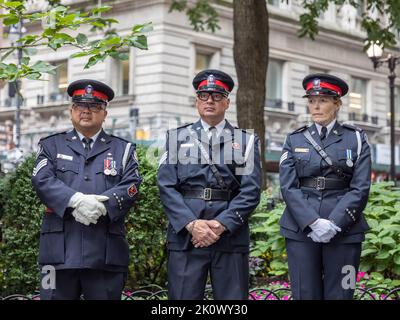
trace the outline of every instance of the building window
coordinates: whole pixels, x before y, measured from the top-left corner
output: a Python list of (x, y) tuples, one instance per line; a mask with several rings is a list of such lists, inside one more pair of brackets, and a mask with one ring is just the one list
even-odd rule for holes
[(195, 70), (195, 74), (196, 74), (205, 69), (209, 69), (212, 57), (212, 54), (209, 54), (200, 52), (196, 52)]
[(267, 103), (266, 107), (275, 108), (282, 108), (282, 91), (283, 69), (283, 63), (282, 61), (270, 59), (269, 61), (267, 75), (266, 91)]
[[(130, 94), (130, 72), (131, 64), (130, 57), (126, 60), (120, 60), (114, 59), (115, 69), (116, 75), (115, 73), (116, 79), (115, 78), (116, 83), (116, 94), (117, 96), (121, 96)], [(128, 52), (125, 53), (128, 54)]]
[(50, 75), (49, 84), (49, 101), (62, 101), (66, 97), (66, 93), (68, 85), (68, 63), (67, 59), (62, 61), (52, 62), (52, 66), (53, 65), (58, 67), (54, 70), (57, 72), (53, 75)]
[(354, 116), (354, 120), (359, 121), (363, 121), (363, 117), (366, 113), (366, 107), (367, 83), (365, 79), (355, 77), (351, 77), (351, 83), (349, 95), (349, 111), (350, 117)]

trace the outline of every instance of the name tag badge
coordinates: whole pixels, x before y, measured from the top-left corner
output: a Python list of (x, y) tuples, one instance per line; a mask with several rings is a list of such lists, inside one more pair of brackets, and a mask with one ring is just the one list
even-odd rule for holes
[(73, 156), (66, 155), (62, 154), (57, 154), (57, 158), (60, 159), (71, 161), (73, 161)]
[(192, 147), (195, 145), (192, 143), (185, 143), (180, 145), (182, 146), (180, 147), (185, 148), (186, 147), (187, 148)]
[(309, 148), (295, 148), (295, 152), (304, 153), (308, 153), (309, 152)]

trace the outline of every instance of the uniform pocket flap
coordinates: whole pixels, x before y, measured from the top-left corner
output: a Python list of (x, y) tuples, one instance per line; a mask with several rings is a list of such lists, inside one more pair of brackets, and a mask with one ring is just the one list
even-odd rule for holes
[(42, 224), (41, 229), (41, 233), (61, 232), (64, 230), (64, 223), (63, 219), (59, 217), (54, 213), (49, 213), (51, 214), (45, 214)]
[(65, 161), (66, 162), (62, 161), (63, 162), (58, 161), (57, 164), (57, 170), (64, 172), (69, 171), (76, 172), (74, 173), (79, 173), (79, 164), (75, 163), (73, 163)]

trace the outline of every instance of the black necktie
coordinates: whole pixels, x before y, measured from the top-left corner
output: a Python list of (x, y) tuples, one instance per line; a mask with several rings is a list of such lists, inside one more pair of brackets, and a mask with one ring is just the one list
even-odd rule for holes
[(326, 127), (322, 127), (321, 130), (320, 138), (322, 142), (326, 137), (327, 131), (327, 128)]
[(213, 126), (209, 128), (209, 132), (211, 132), (211, 135), (209, 139), (209, 154), (211, 159), (213, 159), (213, 151), (214, 153), (213, 145), (217, 140), (217, 131), (216, 127)]
[(217, 139), (217, 131), (216, 127), (213, 126), (209, 128), (209, 132), (211, 132), (210, 141), (210, 143), (215, 143), (215, 142)]
[(86, 154), (86, 155), (90, 152), (91, 148), (91, 143), (94, 141), (90, 138), (88, 138), (84, 137), (83, 139), (82, 137), (82, 142), (84, 143), (84, 147)]

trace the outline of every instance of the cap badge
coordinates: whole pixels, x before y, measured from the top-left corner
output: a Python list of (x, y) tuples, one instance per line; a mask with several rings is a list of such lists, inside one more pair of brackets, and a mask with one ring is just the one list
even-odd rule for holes
[(314, 79), (313, 82), (313, 88), (314, 90), (318, 90), (321, 89), (320, 84), (320, 79), (316, 78), (318, 79)]
[(90, 85), (89, 85), (85, 87), (85, 93), (89, 95), (92, 95), (93, 89), (94, 88)]
[(215, 79), (214, 75), (209, 75), (207, 78), (207, 82), (208, 86), (215, 86)]

